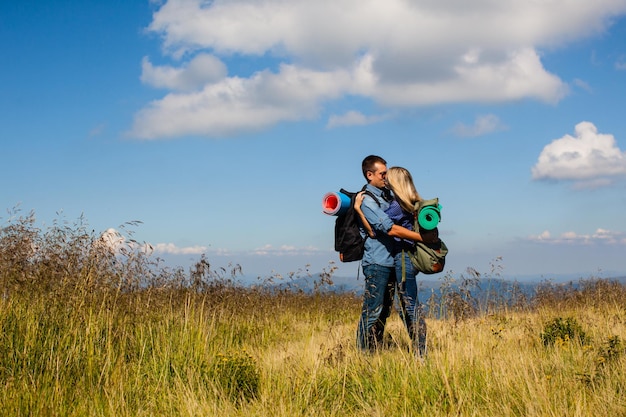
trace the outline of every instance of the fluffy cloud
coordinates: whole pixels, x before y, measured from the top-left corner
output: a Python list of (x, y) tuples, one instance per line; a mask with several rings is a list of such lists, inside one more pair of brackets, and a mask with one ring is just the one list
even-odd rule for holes
[(161, 243), (153, 244), (137, 242), (131, 239), (127, 239), (121, 232), (113, 228), (109, 228), (100, 235), (99, 239), (95, 242), (96, 246), (106, 248), (118, 254), (123, 247), (129, 250), (136, 250), (148, 254), (156, 253), (178, 255), (199, 255), (207, 252), (208, 248), (205, 246), (201, 246), (179, 247), (172, 243)]
[(205, 54), (199, 54), (186, 65), (180, 68), (176, 68), (171, 66), (153, 66), (148, 57), (143, 58), (141, 81), (154, 87), (186, 91), (191, 91), (210, 83), (223, 79), (227, 74), (227, 68), (219, 59), (211, 55)]
[(206, 252), (208, 248), (203, 246), (179, 247), (172, 243), (159, 243), (152, 246), (153, 251), (157, 253), (179, 255), (200, 255)]
[(475, 137), (506, 129), (506, 126), (500, 121), (498, 117), (492, 114), (488, 114), (477, 117), (473, 125), (466, 125), (462, 123), (457, 124), (452, 130), (453, 133), (461, 137)]
[(612, 177), (626, 175), (626, 154), (619, 149), (613, 135), (607, 134), (600, 134), (594, 124), (587, 122), (581, 122), (575, 126), (575, 137), (567, 135), (553, 141), (544, 147), (535, 165), (532, 169), (532, 178), (536, 180), (573, 180), (578, 187), (591, 187), (607, 185)]
[(357, 111), (349, 111), (342, 115), (332, 115), (329, 119), (327, 125), (328, 128), (333, 128), (345, 126), (361, 126), (373, 124), (381, 121), (386, 119), (388, 117), (377, 115), (371, 116), (367, 116)]
[[(626, 11), (624, 1), (601, 0), (591, 3), (568, 0), (541, 3), (514, 0), (503, 3), (489, 0), (440, 2), (431, 0), (408, 2), (401, 0), (376, 1), (372, 0), (242, 0), (236, 1), (168, 0), (155, 12), (148, 30), (161, 36), (165, 53), (178, 65), (153, 66), (148, 58), (144, 58), (142, 80), (150, 85), (175, 91), (148, 105), (136, 115), (130, 135), (146, 139), (187, 135), (221, 136), (261, 129), (279, 122), (315, 118), (324, 102), (348, 95), (356, 95), (389, 107), (423, 106), (451, 102), (497, 102), (530, 98), (552, 103), (559, 101), (569, 91), (564, 82), (543, 67), (539, 51), (543, 46), (552, 46), (601, 32), (606, 29), (610, 17)], [(227, 77), (223, 63), (263, 63), (264, 59), (279, 64), (277, 69), (269, 64), (250, 75), (237, 74)]]
[(109, 228), (101, 234), (99, 238), (95, 243), (96, 247), (106, 248), (114, 252), (118, 251), (126, 244), (126, 240), (124, 236), (120, 232), (113, 228)]
[(319, 253), (318, 249), (314, 247), (308, 247), (300, 248), (288, 245), (284, 245), (279, 247), (275, 247), (269, 244), (262, 247), (256, 249), (252, 251), (252, 255), (262, 256), (266, 256), (270, 255), (275, 256), (290, 256), (313, 255)]
[(553, 237), (549, 231), (545, 231), (538, 235), (530, 236), (528, 240), (536, 242), (554, 244), (570, 244), (585, 245), (597, 243), (611, 244), (612, 245), (619, 244), (626, 245), (626, 234), (600, 228), (591, 234), (578, 234), (572, 231), (564, 233), (559, 236)]
[(313, 118), (318, 114), (320, 100), (336, 98), (341, 93), (349, 75), (344, 71), (322, 73), (291, 65), (282, 65), (278, 73), (263, 71), (250, 78), (229, 77), (215, 84), (208, 84), (200, 91), (189, 93), (171, 93), (162, 99), (155, 101), (137, 114), (132, 134), (138, 137), (150, 139), (183, 135), (201, 135), (206, 134), (224, 136), (261, 129), (281, 121), (289, 121)]

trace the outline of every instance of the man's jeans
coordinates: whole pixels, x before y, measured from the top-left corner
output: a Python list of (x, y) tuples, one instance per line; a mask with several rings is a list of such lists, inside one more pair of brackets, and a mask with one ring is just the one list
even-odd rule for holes
[(382, 344), (385, 325), (391, 311), (393, 301), (396, 282), (395, 271), (394, 267), (387, 267), (374, 264), (363, 266), (363, 271), (365, 278), (365, 285), (363, 299), (362, 313), (358, 324), (357, 333), (357, 347), (362, 350), (367, 351), (372, 351)]

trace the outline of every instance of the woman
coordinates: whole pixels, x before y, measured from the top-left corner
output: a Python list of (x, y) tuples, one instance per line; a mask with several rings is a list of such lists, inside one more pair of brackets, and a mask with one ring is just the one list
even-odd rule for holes
[[(426, 356), (426, 326), (418, 299), (418, 292), (416, 279), (418, 272), (413, 266), (408, 256), (407, 252), (415, 250), (414, 241), (394, 237), (395, 244), (392, 250), (398, 283), (402, 318), (404, 322), (417, 354), (421, 357)], [(386, 185), (394, 193), (394, 198), (389, 207), (385, 212), (395, 223), (410, 230), (414, 230), (414, 221), (415, 217), (414, 208), (415, 203), (422, 200), (414, 185), (412, 177), (409, 171), (401, 167), (392, 167), (387, 170)], [(355, 209), (359, 214), (367, 233), (374, 237), (374, 232), (366, 220), (360, 208), (363, 197), (360, 192), (355, 201)], [(425, 236), (422, 232), (422, 237), (425, 241), (439, 238), (436, 236)]]

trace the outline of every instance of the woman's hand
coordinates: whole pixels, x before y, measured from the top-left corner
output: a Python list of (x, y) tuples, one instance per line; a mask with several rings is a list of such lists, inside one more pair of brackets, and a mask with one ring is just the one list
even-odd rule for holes
[(355, 197), (354, 208), (357, 213), (358, 213), (364, 228), (367, 233), (371, 238), (375, 237), (375, 233), (365, 217), (361, 209), (361, 205), (363, 201), (365, 193), (366, 192), (362, 191), (357, 193)]
[(355, 199), (354, 207), (357, 211), (360, 210), (360, 207), (363, 201), (365, 193), (366, 192), (362, 191), (358, 193), (357, 192)]

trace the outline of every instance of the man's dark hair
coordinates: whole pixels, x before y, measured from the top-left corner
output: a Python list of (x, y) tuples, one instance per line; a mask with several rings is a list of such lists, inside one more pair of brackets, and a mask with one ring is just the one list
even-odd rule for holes
[(374, 166), (376, 163), (380, 163), (386, 165), (387, 165), (387, 163), (382, 157), (375, 155), (370, 155), (366, 157), (365, 157), (362, 162), (362, 169), (363, 175), (367, 181), (367, 174), (368, 170), (373, 172), (375, 168)]

